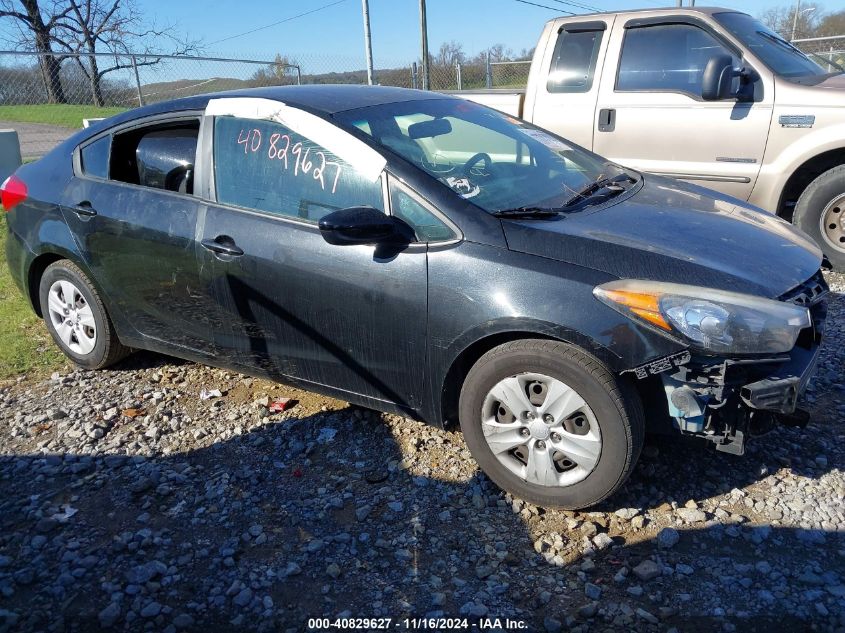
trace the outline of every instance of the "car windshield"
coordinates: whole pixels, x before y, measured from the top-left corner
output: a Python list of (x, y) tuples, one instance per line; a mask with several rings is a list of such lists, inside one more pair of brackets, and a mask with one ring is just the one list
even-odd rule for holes
[(622, 169), (541, 129), (496, 111), (462, 99), (444, 99), (440, 98), (371, 106), (338, 113), (334, 117), (341, 124), (354, 127), (371, 136), (375, 141), (414, 164), (484, 210), (493, 213), (510, 210), (559, 208), (596, 181), (620, 176)]
[(796, 78), (816, 76), (827, 74), (827, 70), (779, 35), (749, 15), (736, 12), (724, 12), (714, 14), (714, 18), (740, 41), (776, 74), (788, 78)]

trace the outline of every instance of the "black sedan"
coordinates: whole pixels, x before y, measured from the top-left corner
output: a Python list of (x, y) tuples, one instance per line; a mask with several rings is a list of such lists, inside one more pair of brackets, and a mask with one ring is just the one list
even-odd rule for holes
[(23, 166), (1, 186), (9, 229), (7, 256), (13, 276), (64, 352), (83, 368), (105, 368), (135, 349), (147, 349), (301, 386), (368, 407), (413, 416), (437, 425), (458, 422), (479, 465), (497, 485), (539, 505), (575, 508), (596, 504), (622, 486), (638, 458), (646, 429), (705, 438), (720, 450), (741, 454), (748, 436), (768, 430), (776, 420), (797, 425), (807, 420), (795, 404), (815, 365), (825, 311), (821, 253), (809, 238), (775, 216), (706, 189), (624, 169), (539, 128), (456, 97), (400, 89), (357, 86), (305, 86), (242, 91), (189, 98), (130, 111), (79, 132), (38, 162)]

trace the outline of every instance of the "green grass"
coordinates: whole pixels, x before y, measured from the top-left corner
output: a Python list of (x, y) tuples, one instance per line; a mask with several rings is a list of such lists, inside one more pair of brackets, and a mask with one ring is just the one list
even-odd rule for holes
[(39, 105), (8, 105), (0, 106), (0, 120), (50, 124), (60, 126), (72, 128), (81, 128), (83, 118), (99, 118), (108, 117), (123, 112), (127, 108), (113, 107), (100, 108), (84, 105), (46, 104)]
[(67, 362), (54, 343), (41, 319), (36, 316), (20, 292), (10, 276), (5, 256), (5, 245), (7, 237), (5, 215), (0, 209), (0, 290), (0, 381), (5, 381), (23, 374), (44, 375), (67, 366)]

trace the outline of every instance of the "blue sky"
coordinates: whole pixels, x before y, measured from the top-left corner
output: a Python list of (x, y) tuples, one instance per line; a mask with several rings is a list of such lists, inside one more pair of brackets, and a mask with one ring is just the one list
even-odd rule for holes
[[(215, 43), (219, 40), (329, 4), (334, 0), (293, 1), (289, 0), (181, 0), (177, 2), (157, 0), (137, 0), (139, 6), (146, 13), (173, 24), (206, 42), (206, 52), (239, 55), (254, 55), (264, 58), (277, 52), (310, 57), (364, 57), (361, 0), (348, 0), (309, 15), (242, 37)], [(427, 0), (430, 48), (435, 51), (441, 42), (451, 40), (463, 42), (465, 52), (476, 53), (491, 44), (502, 43), (516, 51), (534, 46), (543, 22), (560, 13), (510, 0)], [(387, 62), (404, 61), (416, 57), (419, 47), (418, 0), (369, 0), (374, 56)], [(665, 6), (667, 2), (654, 1), (572, 0), (579, 4), (595, 6), (605, 10)], [(720, 4), (757, 15), (773, 3), (762, 0), (722, 0)], [(551, 0), (532, 0), (537, 3), (576, 11), (580, 10)]]
[[(178, 0), (135, 0), (144, 14), (174, 25), (194, 38), (203, 40), (206, 53), (265, 59), (279, 53), (306, 58), (313, 64), (322, 58), (329, 62), (344, 58), (352, 62), (364, 59), (361, 8), (361, 0), (341, 0), (339, 4), (242, 37), (218, 41), (329, 4), (335, 0)], [(509, 0), (427, 0), (430, 47), (435, 52), (442, 41), (456, 40), (463, 44), (465, 52), (473, 54), (492, 44), (501, 43), (517, 52), (535, 45), (543, 21), (569, 10), (581, 11), (558, 0), (531, 0), (539, 4), (560, 7), (558, 12)], [(418, 0), (370, 0), (374, 55), (378, 64), (404, 63), (419, 56)], [(572, 0), (579, 4), (595, 6), (604, 10), (664, 6), (672, 2), (648, 1)], [(720, 4), (757, 15), (772, 4), (763, 0), (721, 0)]]

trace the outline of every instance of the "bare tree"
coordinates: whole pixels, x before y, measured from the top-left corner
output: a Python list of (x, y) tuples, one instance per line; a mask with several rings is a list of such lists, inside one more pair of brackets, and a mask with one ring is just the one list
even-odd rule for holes
[(48, 100), (52, 103), (65, 103), (66, 99), (60, 76), (62, 57), (56, 55), (53, 49), (53, 35), (59, 23), (68, 16), (69, 8), (52, 5), (46, 16), (42, 15), (42, 11), (37, 0), (19, 0), (18, 4), (11, 0), (1, 0), (0, 5), (0, 17), (15, 21), (20, 34), (18, 45), (32, 49), (39, 53), (39, 64)]
[(497, 62), (510, 61), (513, 57), (513, 50), (500, 43), (491, 45), (484, 51), (478, 53), (473, 59), (473, 63), (478, 64), (485, 64), (488, 53), (491, 62)]
[(288, 56), (277, 53), (272, 64), (260, 68), (251, 76), (250, 80), (254, 86), (259, 86), (288, 85), (294, 82), (294, 66), (299, 65), (296, 60)]
[(463, 63), (466, 58), (462, 45), (453, 40), (451, 41), (442, 43), (439, 48), (438, 52), (434, 57), (433, 64), (443, 68), (452, 68), (458, 63)]
[[(131, 53), (140, 53), (144, 55), (169, 54), (177, 55), (198, 52), (199, 45), (178, 34), (172, 26), (159, 27), (153, 22), (147, 22), (131, 0), (56, 0), (67, 5), (66, 18), (57, 23), (53, 38), (63, 51), (74, 53), (90, 53), (85, 62), (77, 56), (77, 62), (89, 80), (94, 106), (104, 106), (102, 86), (103, 77), (109, 73), (134, 66)], [(95, 53), (113, 53), (108, 65), (102, 68)], [(138, 66), (159, 64), (160, 59), (145, 57), (134, 62)]]
[(819, 23), (816, 35), (820, 37), (826, 37), (840, 35), (845, 35), (845, 9), (823, 16)]
[(528, 61), (532, 60), (535, 52), (535, 47), (528, 48), (530, 49), (523, 48), (518, 55), (515, 56), (514, 61)]
[(796, 8), (795, 4), (781, 6), (770, 7), (760, 15), (760, 20), (786, 40), (791, 40), (793, 36), (793, 30), (796, 39), (816, 36), (817, 31), (824, 11), (821, 6), (817, 4), (800, 8), (796, 19)]

